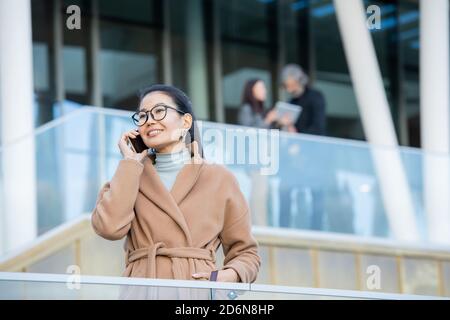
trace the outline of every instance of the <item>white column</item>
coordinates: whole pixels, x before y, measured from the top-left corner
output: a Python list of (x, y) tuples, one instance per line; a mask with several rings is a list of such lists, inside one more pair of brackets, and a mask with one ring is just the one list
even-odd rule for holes
[(372, 152), (375, 168), (385, 209), (391, 230), (396, 239), (409, 241), (418, 239), (418, 231), (414, 213), (413, 203), (400, 155), (397, 148), (398, 144), (391, 116), (373, 43), (366, 22), (365, 9), (361, 0), (334, 0), (340, 32), (343, 42), (349, 68), (361, 116), (364, 129), (368, 142), (373, 145)]
[(207, 75), (206, 67), (207, 67), (203, 22), (203, 15), (202, 4), (200, 0), (192, 0), (186, 6), (187, 11), (186, 28), (186, 35), (187, 39), (186, 43), (187, 49), (187, 65), (188, 73), (187, 77), (188, 89), (188, 93), (192, 100), (194, 111), (198, 119), (209, 119), (208, 104)]
[(0, 97), (1, 135), (2, 145), (6, 146), (2, 152), (3, 188), (2, 203), (0, 215), (2, 226), (1, 234), (3, 243), (2, 250), (9, 250), (21, 245), (33, 239), (37, 233), (36, 177), (35, 168), (35, 151), (34, 138), (23, 138), (31, 134), (33, 129), (33, 84), (32, 51), (31, 9), (30, 0), (0, 0)]
[(449, 120), (450, 122), (449, 95), (450, 82), (449, 77), (449, 0), (439, 0), (427, 1), (421, 0), (420, 5), (420, 86), (421, 108), (421, 135), (422, 147), (425, 152), (423, 172), (424, 190), (424, 206), (427, 219), (428, 234), (431, 241), (441, 243), (450, 243), (450, 172), (449, 167), (450, 141)]

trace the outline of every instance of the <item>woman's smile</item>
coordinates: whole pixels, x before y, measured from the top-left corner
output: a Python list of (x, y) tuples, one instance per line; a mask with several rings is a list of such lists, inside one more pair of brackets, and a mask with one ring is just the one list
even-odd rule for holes
[(147, 136), (150, 137), (154, 137), (160, 134), (163, 130), (164, 129), (151, 129), (147, 132)]

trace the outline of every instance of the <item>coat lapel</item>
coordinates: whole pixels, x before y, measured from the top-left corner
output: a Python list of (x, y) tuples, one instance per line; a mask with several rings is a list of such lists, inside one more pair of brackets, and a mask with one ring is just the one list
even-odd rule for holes
[(169, 192), (164, 185), (154, 167), (152, 159), (149, 156), (144, 162), (144, 168), (140, 183), (140, 191), (151, 201), (174, 220), (185, 234), (188, 244), (192, 245), (191, 235), (184, 215), (180, 210), (179, 205), (194, 186), (199, 176), (203, 161), (195, 157), (191, 158), (191, 163), (185, 164), (178, 174), (171, 191)]
[(170, 193), (178, 206), (184, 199), (191, 190), (197, 181), (203, 163), (193, 163), (191, 160), (191, 163), (187, 164), (182, 168), (178, 174)]

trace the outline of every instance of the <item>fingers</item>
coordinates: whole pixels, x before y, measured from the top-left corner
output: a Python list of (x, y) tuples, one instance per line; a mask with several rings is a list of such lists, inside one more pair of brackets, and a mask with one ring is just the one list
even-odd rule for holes
[(209, 280), (210, 274), (211, 273), (203, 272), (200, 272), (192, 274), (192, 277), (196, 279), (200, 279), (205, 278), (203, 279)]
[(125, 156), (125, 155), (133, 153), (133, 150), (129, 147), (128, 143), (128, 139), (132, 139), (136, 138), (139, 134), (139, 132), (135, 130), (130, 130), (128, 131), (123, 133), (118, 143), (118, 146), (121, 153)]
[(123, 134), (130, 138), (136, 138), (139, 134), (139, 132), (135, 130), (131, 130), (126, 132)]
[(119, 143), (123, 141), (123, 142), (127, 143), (127, 138), (132, 138), (132, 139), (136, 138), (139, 134), (140, 133), (135, 130), (131, 130), (123, 133), (119, 142)]

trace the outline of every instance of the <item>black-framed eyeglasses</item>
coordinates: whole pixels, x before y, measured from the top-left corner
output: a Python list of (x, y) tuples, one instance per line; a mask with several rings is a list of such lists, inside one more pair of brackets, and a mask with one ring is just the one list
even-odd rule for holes
[(182, 111), (181, 111), (173, 107), (166, 105), (162, 103), (159, 103), (149, 110), (141, 111), (137, 112), (132, 115), (133, 122), (138, 126), (143, 126), (148, 120), (148, 114), (150, 114), (153, 120), (157, 121), (161, 121), (162, 120), (166, 117), (168, 108), (169, 109), (171, 109), (183, 115), (187, 113)]

